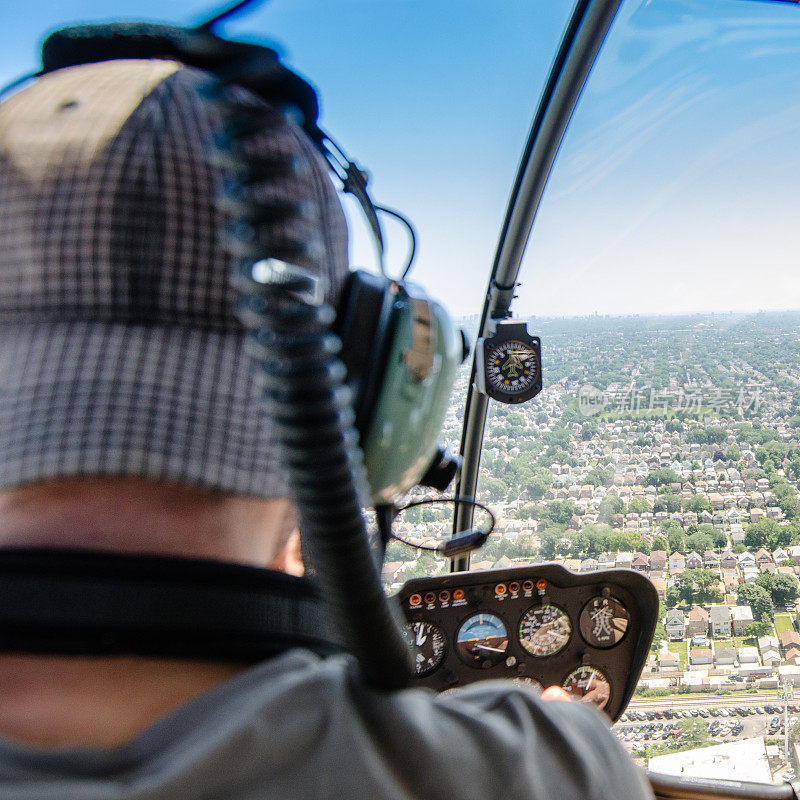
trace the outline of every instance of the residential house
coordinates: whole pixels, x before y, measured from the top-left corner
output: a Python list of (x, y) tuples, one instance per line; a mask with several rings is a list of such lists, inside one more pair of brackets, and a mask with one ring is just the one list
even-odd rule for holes
[(703, 559), (696, 551), (692, 551), (686, 556), (685, 561), (685, 569), (701, 569), (703, 566)]
[(780, 641), (784, 654), (784, 659), (792, 663), (797, 663), (796, 659), (800, 658), (800, 635), (794, 631), (785, 631), (780, 634)]
[(777, 666), (781, 661), (779, 646), (779, 641), (777, 637), (771, 635), (767, 635), (758, 638), (758, 647), (762, 662), (766, 666)]
[(588, 558), (580, 561), (580, 572), (582, 573), (596, 571), (598, 570), (598, 563), (597, 559), (592, 558)]
[(723, 582), (724, 590), (726, 594), (735, 594), (740, 584), (739, 578), (735, 575), (723, 575)]
[[(681, 553), (675, 552), (669, 557), (669, 570), (671, 574), (677, 570), (686, 570), (686, 564), (684, 556)], [(652, 555), (651, 557), (651, 565), (652, 563)]]
[(769, 564), (774, 564), (773, 558), (771, 553), (766, 549), (762, 547), (755, 553), (755, 557), (756, 563), (763, 572), (764, 565)]
[(709, 621), (712, 633), (715, 638), (730, 638), (732, 634), (732, 625), (731, 612), (729, 606), (725, 605), (712, 605), (709, 610)]
[(615, 568), (616, 558), (615, 554), (610, 553), (606, 552), (601, 554), (598, 558), (598, 569), (603, 570)]
[(666, 597), (666, 582), (664, 578), (657, 578), (651, 576), (650, 580), (656, 590), (659, 600), (665, 601)]
[(720, 566), (720, 559), (713, 550), (706, 550), (703, 554), (703, 563), (705, 568), (714, 571), (718, 570)]
[(667, 559), (665, 551), (661, 550), (653, 550), (650, 555), (650, 567), (651, 571), (665, 571)]
[(695, 606), (688, 612), (686, 630), (687, 628), (687, 636), (691, 638), (695, 636), (708, 635), (709, 616), (707, 611), (702, 606)]
[(741, 569), (742, 576), (745, 583), (754, 583), (760, 574), (758, 567), (750, 563), (744, 565)]
[(664, 624), (668, 638), (671, 640), (683, 640), (685, 633), (685, 617), (683, 611), (677, 608), (667, 610)]
[(690, 649), (689, 662), (691, 666), (708, 666), (712, 664), (712, 653), (711, 649), (702, 648)]
[(790, 558), (786, 551), (779, 547), (773, 553), (773, 559), (777, 566), (779, 565)]
[(738, 558), (729, 550), (724, 552), (720, 558), (720, 565), (723, 570), (730, 570), (735, 569), (738, 565)]
[(622, 552), (616, 554), (615, 562), (614, 566), (618, 568), (631, 569), (633, 557), (631, 553), (626, 553)]
[(732, 606), (731, 610), (732, 632), (734, 636), (745, 636), (745, 630), (753, 621), (753, 615), (750, 606)]
[(645, 573), (650, 571), (649, 561), (646, 555), (640, 553), (636, 553), (631, 563), (631, 568), (637, 571)]
[(757, 647), (748, 646), (738, 648), (738, 658), (740, 665), (759, 665), (759, 653)]
[(731, 666), (735, 664), (736, 660), (736, 650), (732, 647), (716, 647), (714, 653), (716, 666)]
[(750, 550), (746, 550), (739, 554), (738, 559), (738, 564), (740, 568), (748, 565), (755, 566), (756, 562), (755, 556)]
[(679, 665), (679, 659), (678, 655), (667, 650), (662, 650), (659, 655), (658, 660), (660, 670), (678, 669)]

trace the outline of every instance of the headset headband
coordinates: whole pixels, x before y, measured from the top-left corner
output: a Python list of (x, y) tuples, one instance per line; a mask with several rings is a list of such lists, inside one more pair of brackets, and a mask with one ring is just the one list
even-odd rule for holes
[(52, 33), (42, 45), (42, 74), (68, 67), (117, 59), (167, 59), (179, 61), (185, 65), (216, 73), (223, 73), (226, 66), (234, 62), (251, 66), (249, 71), (237, 70), (237, 83), (257, 95), (277, 105), (291, 105), (298, 109), (303, 117), (298, 122), (319, 148), (325, 152), (322, 143), (326, 137), (317, 125), (319, 110), (316, 92), (308, 83), (282, 64), (277, 53), (268, 47), (223, 39), (206, 28), (189, 28), (136, 21), (68, 27)]

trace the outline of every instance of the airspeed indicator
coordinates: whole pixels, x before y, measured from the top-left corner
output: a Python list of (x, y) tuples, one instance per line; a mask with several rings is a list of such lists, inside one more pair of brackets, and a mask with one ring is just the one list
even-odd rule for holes
[(436, 669), (444, 658), (445, 650), (445, 637), (441, 629), (429, 622), (419, 621), (407, 625), (404, 630), (405, 638), (411, 649), (414, 663), (414, 668), (416, 676), (420, 677), (428, 674)]

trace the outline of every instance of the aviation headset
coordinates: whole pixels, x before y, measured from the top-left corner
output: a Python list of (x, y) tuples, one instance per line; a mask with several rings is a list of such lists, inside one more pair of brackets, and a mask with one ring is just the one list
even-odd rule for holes
[[(263, 109), (232, 100), (228, 87), (239, 86), (294, 118), (330, 164), (345, 191), (355, 195), (366, 215), (383, 264), (383, 242), (377, 212), (366, 191), (366, 177), (319, 127), (317, 97), (311, 86), (281, 63), (275, 50), (216, 36), (212, 26), (248, 2), (238, 4), (196, 29), (137, 22), (79, 26), (56, 31), (43, 44), (41, 74), (82, 64), (119, 59), (169, 59), (210, 72), (208, 102), (217, 104), (226, 123), (216, 143), (217, 155), (229, 168), (219, 205), (231, 219), (229, 248), (239, 261), (234, 281), (242, 296), (238, 316), (249, 331), (250, 352), (257, 358), (277, 429), (310, 560), (344, 646), (356, 655), (371, 683), (389, 688), (404, 685), (409, 673), (407, 649), (381, 587), (360, 509), (370, 501), (378, 507), (420, 482), (445, 489), (457, 463), (435, 447), (458, 365), (467, 355), (466, 343), (444, 310), (417, 286), (361, 271), (352, 271), (336, 312), (325, 305), (320, 279), (292, 263), (310, 242), (298, 241), (267, 245), (251, 235), (260, 219), (304, 214), (301, 205), (271, 205), (253, 200), (251, 186), (299, 168), (285, 158), (255, 161), (244, 155), (242, 144), (268, 124)], [(93, 556), (89, 563), (82, 557), (66, 554), (53, 574), (51, 562), (43, 567), (64, 584), (79, 566), (94, 578), (113, 560), (117, 576), (131, 576), (132, 565), (124, 558)], [(36, 552), (0, 557), (0, 568), (22, 571), (39, 564)], [(157, 595), (175, 582), (169, 567), (156, 559), (150, 566), (167, 580), (154, 590)], [(57, 649), (98, 650), (85, 636), (82, 645), (63, 641)], [(96, 619), (97, 610), (82, 603), (79, 586), (74, 601), (84, 607), (85, 624)], [(311, 642), (319, 622), (312, 611), (310, 625), (299, 632)], [(42, 640), (45, 649), (54, 643), (52, 630)], [(195, 582), (190, 564), (183, 579)], [(191, 620), (190, 598), (182, 606)], [(72, 642), (81, 621), (71, 627)], [(243, 634), (252, 644), (254, 629)], [(114, 629), (113, 613), (105, 625)]]

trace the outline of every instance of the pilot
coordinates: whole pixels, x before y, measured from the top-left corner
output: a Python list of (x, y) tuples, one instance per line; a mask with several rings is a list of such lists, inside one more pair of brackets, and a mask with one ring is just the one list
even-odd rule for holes
[[(127, 60), (60, 69), (19, 91), (0, 105), (0, 539), (3, 548), (61, 548), (208, 559), (300, 574), (295, 519), (269, 418), (263, 408), (227, 281), (231, 261), (222, 244), (223, 222), (212, 200), (218, 175), (205, 145), (220, 122), (202, 94), (203, 74), (167, 61)], [(118, 798), (376, 798), (636, 798), (650, 796), (646, 781), (608, 730), (599, 712), (579, 702), (543, 702), (523, 688), (495, 681), (440, 696), (419, 689), (380, 693), (367, 686), (354, 659), (292, 649), (258, 664), (148, 656), (0, 653), (0, 796), (4, 800)], [(311, 167), (268, 188), (276, 198), (313, 201), (316, 212), (291, 232), (322, 243), (297, 262), (325, 278), (334, 304), (347, 273), (346, 221), (324, 163), (300, 129), (271, 109), (272, 123), (258, 145), (262, 153), (296, 155)], [(279, 239), (288, 233), (277, 224), (265, 234)]]

